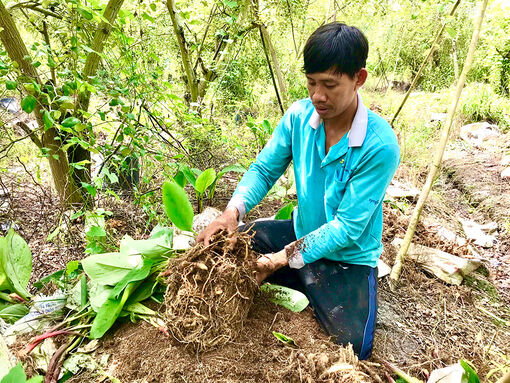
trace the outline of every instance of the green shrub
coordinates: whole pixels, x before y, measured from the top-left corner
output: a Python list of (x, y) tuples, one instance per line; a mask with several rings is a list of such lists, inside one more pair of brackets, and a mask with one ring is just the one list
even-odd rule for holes
[(467, 85), (463, 92), (459, 107), (462, 119), (467, 123), (482, 121), (487, 121), (491, 123), (497, 124), (502, 131), (507, 131), (510, 127), (510, 99), (499, 96), (489, 84), (477, 83), (473, 83)]

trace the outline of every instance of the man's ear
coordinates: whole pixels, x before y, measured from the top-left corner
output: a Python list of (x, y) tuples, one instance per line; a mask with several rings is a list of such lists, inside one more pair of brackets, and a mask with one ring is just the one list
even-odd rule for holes
[(357, 88), (358, 89), (363, 86), (366, 81), (368, 74), (367, 70), (364, 68), (363, 68), (359, 70), (356, 75), (356, 84), (355, 84)]

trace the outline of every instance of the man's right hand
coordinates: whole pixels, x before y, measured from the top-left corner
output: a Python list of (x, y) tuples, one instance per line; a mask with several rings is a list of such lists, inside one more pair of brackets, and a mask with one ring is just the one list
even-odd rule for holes
[(239, 214), (238, 210), (234, 207), (229, 207), (216, 219), (212, 222), (198, 235), (197, 239), (197, 243), (203, 242), (204, 246), (208, 246), (210, 242), (210, 238), (215, 234), (222, 230), (226, 230), (229, 234), (234, 232), (238, 226), (238, 220)]

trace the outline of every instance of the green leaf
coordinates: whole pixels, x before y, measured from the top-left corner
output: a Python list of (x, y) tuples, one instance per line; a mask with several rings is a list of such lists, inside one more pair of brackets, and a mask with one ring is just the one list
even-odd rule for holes
[(188, 182), (195, 188), (196, 178), (196, 176), (191, 170), (188, 166), (184, 165), (185, 166), (181, 166), (180, 170), (184, 175)]
[(298, 347), (294, 340), (291, 338), (283, 334), (278, 332), (272, 331), (272, 333), (278, 340), (287, 345), (291, 346)]
[(29, 114), (34, 110), (36, 103), (36, 99), (34, 96), (30, 95), (27, 95), (21, 102), (21, 107), (25, 112)]
[(91, 226), (89, 230), (87, 231), (86, 236), (90, 238), (91, 237), (104, 237), (106, 236), (106, 232), (105, 231), (102, 227), (98, 226)]
[(86, 20), (92, 20), (93, 18), (93, 14), (90, 12), (80, 7), (76, 8), (77, 12), (81, 14)]
[(51, 116), (49, 111), (45, 110), (43, 116), (43, 118), (45, 130), (49, 129), (53, 126), (54, 122), (53, 118)]
[(0, 382), (1, 383), (25, 383), (26, 381), (26, 375), (21, 363), (18, 363), (15, 367), (11, 368), (8, 374), (4, 376)]
[(464, 374), (468, 381), (468, 383), (480, 383), (479, 377), (478, 376), (475, 370), (473, 369), (468, 361), (462, 359), (459, 361), (461, 365), (465, 372), (465, 374)]
[(96, 283), (92, 281), (89, 281), (88, 286), (88, 294), (90, 303), (93, 310), (97, 313), (100, 309), (103, 304), (109, 299), (113, 287)]
[(28, 380), (27, 381), (26, 383), (42, 383), (43, 381), (43, 377), (38, 375), (39, 376), (35, 376)]
[(90, 339), (97, 339), (102, 337), (114, 323), (119, 316), (131, 292), (135, 290), (139, 283), (131, 283), (130, 282), (119, 299), (113, 299), (109, 298), (100, 308), (92, 324), (90, 332)]
[(17, 293), (25, 299), (30, 296), (27, 290), (28, 283), (32, 272), (32, 255), (29, 247), (22, 237), (15, 233), (12, 227), (5, 237), (0, 237), (0, 290), (8, 290)]
[(71, 128), (77, 124), (81, 122), (80, 121), (78, 118), (74, 117), (69, 117), (65, 119), (64, 119), (61, 124), (62, 126), (67, 128)]
[(9, 305), (6, 307), (0, 310), (0, 318), (10, 323), (14, 323), (14, 322), (28, 314), (29, 310), (26, 306), (20, 303), (21, 304), (15, 304)]
[(263, 120), (262, 125), (262, 126), (264, 129), (265, 133), (270, 134), (268, 135), (272, 134), (273, 130), (268, 120)]
[(278, 211), (275, 216), (276, 221), (277, 220), (287, 220), (291, 219), (293, 210), (296, 205), (296, 201), (292, 201), (287, 204), (280, 209)]
[(75, 260), (72, 261), (69, 261), (66, 266), (66, 275), (69, 275), (79, 269), (79, 261)]
[(172, 247), (173, 231), (171, 228), (164, 228), (158, 225), (154, 228), (162, 228), (163, 230), (157, 232), (156, 235), (151, 235), (151, 237), (145, 240), (134, 240), (129, 235), (125, 235), (120, 244), (120, 253), (132, 255), (138, 254), (153, 259), (161, 258), (164, 256), (170, 255), (173, 251)]
[(156, 315), (157, 313), (153, 310), (138, 302), (137, 303), (127, 304), (127, 302), (123, 310), (130, 312), (142, 315)]
[(197, 177), (195, 185), (195, 189), (198, 193), (203, 194), (211, 184), (215, 181), (216, 177), (216, 173), (214, 169), (213, 168), (209, 168), (203, 172)]
[(155, 280), (151, 278), (151, 279), (145, 281), (141, 283), (138, 287), (131, 295), (126, 302), (126, 306), (127, 305), (143, 301), (147, 299), (152, 295), (157, 284)]
[(173, 178), (176, 183), (183, 188), (185, 187), (188, 182), (183, 172), (181, 170), (177, 172), (177, 173)]
[(175, 226), (184, 231), (191, 231), (193, 219), (193, 209), (185, 191), (177, 183), (169, 181), (165, 181), (162, 187), (162, 198), (165, 212)]
[(306, 296), (302, 293), (296, 290), (291, 289), (287, 287), (274, 284), (266, 283), (260, 287), (260, 290), (268, 294), (269, 296), (269, 300), (274, 303), (282, 306), (294, 312), (299, 312), (303, 310), (308, 306), (309, 302)]
[(134, 256), (117, 253), (105, 253), (103, 254), (94, 254), (82, 260), (81, 263), (85, 272), (89, 277), (93, 281), (100, 284), (114, 286), (128, 274), (130, 270), (136, 267), (142, 263), (142, 257), (137, 255)]
[(17, 82), (15, 81), (7, 80), (5, 84), (7, 90), (15, 90), (17, 87)]
[(148, 258), (144, 258), (142, 264), (131, 270), (126, 275), (122, 280), (117, 283), (111, 293), (110, 298), (115, 298), (116, 300), (129, 283), (143, 280), (148, 277), (151, 271), (152, 265), (154, 264), (153, 260)]
[(151, 16), (145, 12), (142, 13), (142, 18), (149, 21), (153, 23), (155, 22), (155, 19)]

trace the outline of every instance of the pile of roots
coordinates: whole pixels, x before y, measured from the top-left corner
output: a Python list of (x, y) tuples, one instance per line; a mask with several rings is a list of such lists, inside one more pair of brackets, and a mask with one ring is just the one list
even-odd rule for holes
[(166, 311), (165, 316), (168, 327), (174, 338), (182, 343), (189, 344), (196, 351), (208, 350), (225, 344), (235, 338), (241, 330), (258, 288), (254, 275), (257, 256), (251, 249), (251, 236), (245, 233), (235, 233), (236, 241), (231, 241), (233, 237), (222, 232), (212, 238), (210, 245), (197, 244), (182, 256), (171, 261), (167, 273), (167, 288), (165, 296)]

